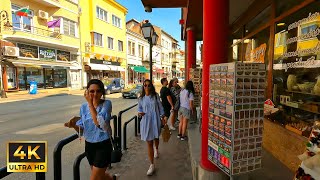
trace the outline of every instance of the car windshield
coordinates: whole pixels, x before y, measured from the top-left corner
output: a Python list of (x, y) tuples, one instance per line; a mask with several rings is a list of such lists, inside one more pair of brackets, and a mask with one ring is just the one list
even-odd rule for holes
[(137, 86), (133, 89), (141, 90), (142, 86), (143, 85), (140, 84), (136, 85)]

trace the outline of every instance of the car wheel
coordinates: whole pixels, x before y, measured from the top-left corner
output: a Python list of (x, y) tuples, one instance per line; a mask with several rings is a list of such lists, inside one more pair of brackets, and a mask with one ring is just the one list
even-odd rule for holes
[(141, 94), (139, 92), (138, 94), (137, 92), (136, 97), (139, 98)]
[(111, 92), (112, 91), (108, 90), (106, 92), (107, 95), (111, 94)]

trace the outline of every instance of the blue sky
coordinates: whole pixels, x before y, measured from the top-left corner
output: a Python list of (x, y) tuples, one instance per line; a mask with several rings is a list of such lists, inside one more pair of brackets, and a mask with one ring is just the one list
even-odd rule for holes
[(181, 47), (179, 48), (184, 49), (184, 43), (181, 39), (181, 24), (180, 26), (179, 21), (181, 18), (181, 9), (179, 8), (154, 8), (152, 12), (147, 14), (144, 10), (143, 4), (142, 4), (141, 0), (115, 0), (124, 6), (128, 9), (128, 13), (126, 17), (126, 20), (135, 19), (139, 21), (146, 19), (148, 19), (151, 23), (160, 27), (166, 32), (173, 36), (176, 40), (178, 40)]

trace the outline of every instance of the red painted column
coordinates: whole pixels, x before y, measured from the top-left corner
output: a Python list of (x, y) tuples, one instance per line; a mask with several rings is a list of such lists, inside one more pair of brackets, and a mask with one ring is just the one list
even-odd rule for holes
[(208, 159), (208, 118), (209, 96), (209, 68), (211, 64), (216, 64), (223, 63), (227, 62), (228, 54), (228, 40), (229, 18), (229, 0), (203, 0), (203, 69), (202, 86), (203, 90), (202, 107), (203, 115), (202, 120), (201, 157), (200, 164), (203, 169), (210, 171), (219, 171), (219, 169), (211, 163)]
[(3, 87), (5, 91), (8, 91), (8, 85), (7, 70), (6, 65), (1, 66), (3, 67), (2, 71), (2, 75)]
[(190, 74), (190, 68), (192, 68), (196, 67), (196, 44), (195, 31), (193, 27), (188, 27), (186, 31), (187, 31), (187, 66), (186, 68), (187, 72), (187, 76), (186, 80), (189, 80)]

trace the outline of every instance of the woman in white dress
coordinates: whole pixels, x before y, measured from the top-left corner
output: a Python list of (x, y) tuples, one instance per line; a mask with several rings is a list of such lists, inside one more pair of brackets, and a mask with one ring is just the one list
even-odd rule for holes
[[(147, 142), (148, 148), (148, 153), (149, 159), (151, 164), (147, 172), (147, 175), (151, 175), (155, 172), (154, 158), (159, 158), (159, 153), (158, 149), (159, 145), (159, 141), (161, 126), (161, 120), (164, 116), (164, 111), (159, 96), (156, 92), (154, 87), (150, 80), (148, 79), (144, 81), (141, 95), (138, 101), (138, 114), (142, 119), (140, 124), (141, 136), (142, 140)], [(153, 148), (155, 144), (155, 149)]]

